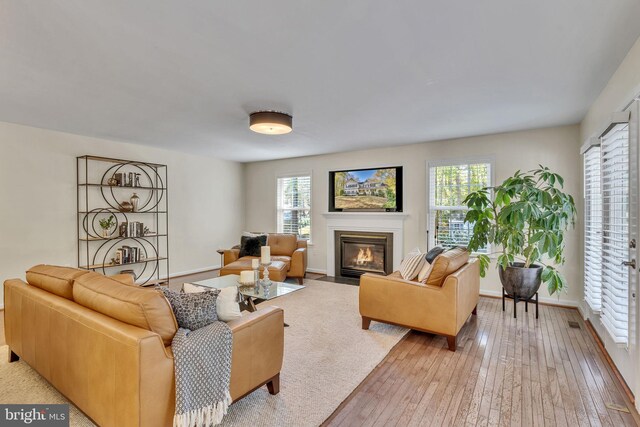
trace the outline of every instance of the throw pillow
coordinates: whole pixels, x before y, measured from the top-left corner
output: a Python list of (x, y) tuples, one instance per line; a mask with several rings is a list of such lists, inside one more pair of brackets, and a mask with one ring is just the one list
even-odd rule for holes
[(253, 256), (257, 257), (261, 255), (261, 247), (266, 245), (267, 235), (263, 236), (255, 237), (241, 236), (241, 245), (239, 255), (239, 257), (249, 256)]
[(434, 264), (433, 263), (436, 257), (440, 254), (445, 251), (445, 248), (444, 248), (440, 246), (437, 246), (428, 251), (425, 257), (426, 261), (430, 264)]
[(420, 283), (425, 283), (430, 273), (431, 269), (431, 264), (425, 260), (425, 261), (421, 269), (418, 274), (417, 279)]
[(413, 251), (408, 254), (402, 262), (400, 268), (400, 272), (403, 279), (408, 280), (413, 280), (417, 276), (425, 262), (425, 255), (418, 250), (417, 253)]
[[(238, 288), (235, 286), (228, 286), (230, 287), (221, 288), (216, 303), (216, 308), (218, 319), (222, 321), (227, 322), (242, 317), (241, 312), (237, 298), (238, 296)], [(186, 293), (200, 293), (208, 291), (211, 288), (207, 288), (187, 283), (183, 283), (183, 291)]]
[(162, 292), (170, 303), (179, 327), (191, 330), (196, 330), (206, 326), (218, 320), (216, 308), (216, 300), (221, 290), (213, 289), (199, 293), (186, 293), (174, 291), (164, 286), (155, 287)]

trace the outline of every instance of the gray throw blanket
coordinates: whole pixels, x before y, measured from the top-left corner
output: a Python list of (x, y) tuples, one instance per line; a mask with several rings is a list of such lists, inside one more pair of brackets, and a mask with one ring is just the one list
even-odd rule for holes
[(232, 355), (232, 332), (225, 322), (217, 321), (209, 325), (194, 331), (188, 329), (180, 328), (173, 338), (172, 344), (175, 366), (176, 390), (176, 407), (174, 419), (174, 427), (212, 426), (220, 423), (228, 408), (231, 403), (231, 397), (229, 392)]

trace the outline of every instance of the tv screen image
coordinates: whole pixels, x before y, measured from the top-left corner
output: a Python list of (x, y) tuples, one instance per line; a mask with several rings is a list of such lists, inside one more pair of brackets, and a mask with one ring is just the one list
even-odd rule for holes
[(397, 167), (383, 168), (332, 172), (333, 190), (332, 210), (383, 210), (394, 211), (399, 210), (398, 197), (398, 173), (401, 173), (401, 168)]

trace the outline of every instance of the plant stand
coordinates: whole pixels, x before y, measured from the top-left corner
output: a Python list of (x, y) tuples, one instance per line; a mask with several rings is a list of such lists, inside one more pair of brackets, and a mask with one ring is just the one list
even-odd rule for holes
[(535, 293), (535, 301), (533, 297), (529, 299), (520, 299), (517, 297), (508, 295), (503, 288), (502, 291), (502, 309), (504, 312), (506, 307), (505, 302), (505, 298), (514, 299), (514, 309), (513, 313), (515, 318), (517, 318), (517, 303), (521, 301), (525, 301), (525, 312), (528, 312), (528, 303), (530, 302), (535, 303), (536, 313), (535, 319), (539, 319), (539, 315), (538, 292)]

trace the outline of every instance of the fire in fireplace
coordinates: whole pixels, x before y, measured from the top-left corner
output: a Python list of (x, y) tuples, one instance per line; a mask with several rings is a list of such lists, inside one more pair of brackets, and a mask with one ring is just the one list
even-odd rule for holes
[(336, 275), (346, 277), (358, 277), (365, 273), (390, 274), (392, 267), (392, 252), (393, 237), (392, 233), (358, 232), (336, 231), (335, 239), (336, 245)]

